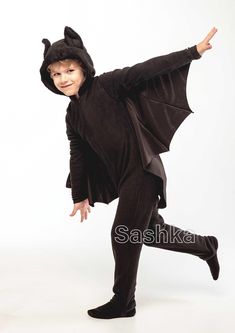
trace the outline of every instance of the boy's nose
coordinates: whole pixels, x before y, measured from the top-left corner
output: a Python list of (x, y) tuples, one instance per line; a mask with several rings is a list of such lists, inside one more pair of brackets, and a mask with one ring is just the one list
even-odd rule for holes
[(68, 81), (68, 77), (67, 74), (61, 74), (60, 79), (60, 81), (62, 84), (67, 82)]

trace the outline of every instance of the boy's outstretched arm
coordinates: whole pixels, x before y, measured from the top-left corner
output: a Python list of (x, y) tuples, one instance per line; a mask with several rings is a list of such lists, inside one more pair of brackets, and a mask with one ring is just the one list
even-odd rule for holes
[(168, 54), (155, 57), (134, 65), (130, 67), (125, 67), (121, 69), (116, 69), (112, 71), (106, 72), (100, 75), (99, 79), (104, 88), (108, 91), (110, 95), (118, 98), (127, 92), (136, 87), (142, 83), (159, 75), (165, 74), (170, 72), (190, 62), (194, 59), (198, 59), (202, 56), (198, 53), (196, 45), (189, 48), (180, 51), (176, 51)]
[(116, 69), (112, 71), (103, 73), (99, 77), (101, 83), (104, 87), (112, 96), (116, 97), (120, 97), (124, 93), (128, 91), (137, 86), (145, 81), (153, 78), (158, 75), (166, 74), (170, 72), (191, 62), (192, 60), (201, 58), (201, 54), (206, 50), (211, 48), (211, 44), (208, 44), (210, 37), (211, 39), (214, 34), (218, 30), (214, 27), (204, 40), (200, 43), (191, 47), (189, 47), (183, 50), (173, 52), (168, 54), (155, 57), (134, 65), (130, 67), (125, 67), (121, 69)]

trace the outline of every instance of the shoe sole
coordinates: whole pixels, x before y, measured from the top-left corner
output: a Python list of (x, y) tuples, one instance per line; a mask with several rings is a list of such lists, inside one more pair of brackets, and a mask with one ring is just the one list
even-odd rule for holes
[(98, 313), (96, 314), (92, 313), (92, 310), (89, 310), (87, 311), (88, 315), (94, 318), (103, 319), (111, 319), (118, 318), (123, 317), (121, 318), (127, 317), (131, 317), (135, 315), (136, 313), (136, 309), (132, 309), (125, 313), (115, 316), (106, 317), (102, 316), (102, 314), (99, 315)]

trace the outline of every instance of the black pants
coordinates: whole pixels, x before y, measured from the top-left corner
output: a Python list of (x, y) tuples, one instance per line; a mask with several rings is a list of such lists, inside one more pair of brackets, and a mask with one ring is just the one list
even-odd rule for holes
[(193, 234), (176, 227), (165, 224), (163, 218), (158, 212), (157, 206), (159, 199), (158, 194), (159, 186), (157, 181), (157, 177), (143, 170), (137, 150), (134, 150), (129, 162), (121, 178), (119, 186), (119, 201), (113, 225), (111, 231), (111, 236), (112, 246), (115, 263), (114, 282), (113, 291), (115, 295), (125, 306), (134, 298), (136, 286), (136, 281), (139, 259), (143, 243), (144, 245), (195, 255), (206, 261), (211, 255), (211, 248), (204, 236)]

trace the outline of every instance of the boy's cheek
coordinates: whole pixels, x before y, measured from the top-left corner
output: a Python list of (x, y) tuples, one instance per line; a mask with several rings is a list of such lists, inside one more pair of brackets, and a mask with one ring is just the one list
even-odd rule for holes
[(53, 80), (55, 86), (58, 88), (58, 82), (55, 80)]

